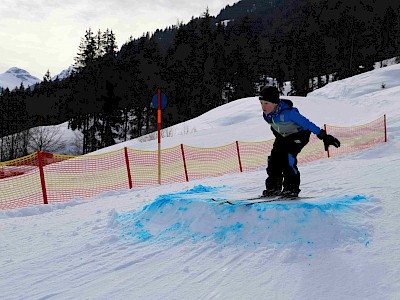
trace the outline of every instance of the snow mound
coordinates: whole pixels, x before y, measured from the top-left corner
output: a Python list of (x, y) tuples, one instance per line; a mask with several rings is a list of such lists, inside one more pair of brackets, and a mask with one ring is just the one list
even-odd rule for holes
[(40, 215), (48, 213), (59, 210), (63, 210), (69, 207), (72, 207), (86, 203), (83, 201), (73, 200), (71, 201), (51, 204), (35, 205), (28, 206), (23, 208), (19, 208), (11, 210), (4, 210), (0, 211), (0, 219), (15, 218), (25, 217), (30, 216)]
[(288, 247), (307, 250), (332, 248), (353, 243), (360, 243), (369, 246), (372, 228), (369, 221), (379, 208), (375, 200), (362, 195), (333, 196), (302, 201), (266, 203), (260, 203), (249, 206), (225, 204), (221, 205), (209, 200), (221, 187), (206, 187), (199, 185), (188, 191), (161, 195), (150, 204), (137, 211), (125, 214), (116, 213), (114, 217), (122, 231), (121, 235), (124, 239), (136, 242), (179, 244), (185, 242), (197, 243), (207, 241), (225, 247), (267, 247), (271, 248)]

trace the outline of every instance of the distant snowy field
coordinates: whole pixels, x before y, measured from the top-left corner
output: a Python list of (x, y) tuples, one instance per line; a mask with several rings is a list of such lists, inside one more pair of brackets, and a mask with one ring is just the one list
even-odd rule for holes
[[(257, 195), (262, 191), (266, 174), (263, 170), (179, 183), (106, 193), (84, 201), (77, 199), (66, 203), (4, 211), (0, 211), (0, 293), (2, 299), (349, 299), (400, 299), (400, 293), (400, 157), (400, 65), (394, 65), (330, 84), (304, 98), (290, 97), (303, 114), (318, 125), (356, 126), (371, 121), (387, 113), (388, 142), (364, 151), (331, 159), (324, 159), (299, 166), (302, 176), (301, 195), (315, 197), (294, 202), (264, 203), (248, 206), (219, 205), (209, 199), (232, 199)], [(239, 141), (259, 141), (273, 138), (255, 96), (227, 104), (190, 121), (174, 126), (175, 135), (162, 141), (163, 149), (182, 144), (203, 147), (213, 147)], [(133, 140), (97, 152), (108, 152), (125, 146), (136, 149), (157, 150), (156, 140), (144, 143)], [(184, 134), (186, 128), (196, 128), (192, 134)]]

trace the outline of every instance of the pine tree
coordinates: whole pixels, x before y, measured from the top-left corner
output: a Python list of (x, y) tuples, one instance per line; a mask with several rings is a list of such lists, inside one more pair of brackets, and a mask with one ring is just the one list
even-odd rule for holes
[(50, 73), (50, 72), (48, 69), (47, 72), (45, 74), (43, 78), (43, 82), (46, 83), (50, 83), (52, 80)]
[(259, 36), (254, 32), (253, 27), (256, 24), (249, 17), (245, 17), (240, 22), (237, 27), (233, 28), (230, 34), (230, 38), (228, 60), (228, 69), (230, 80), (234, 85), (235, 93), (234, 97), (235, 99), (254, 96), (256, 92), (255, 87), (255, 83), (257, 80), (257, 76), (259, 73), (259, 65), (261, 50), (261, 46)]
[(193, 117), (192, 106), (194, 102), (195, 95), (199, 94), (196, 82), (197, 71), (194, 65), (196, 65), (195, 53), (197, 45), (197, 38), (195, 21), (193, 18), (187, 25), (179, 24), (175, 34), (172, 47), (168, 51), (166, 58), (166, 66), (164, 70), (163, 76), (169, 84), (169, 97), (174, 100), (168, 108), (172, 115), (173, 122), (181, 122)]
[(79, 51), (76, 58), (75, 59), (74, 69), (78, 72), (82, 71), (85, 67), (93, 63), (98, 56), (98, 52), (97, 48), (98, 42), (96, 44), (96, 40), (94, 35), (91, 29), (89, 28), (86, 32), (84, 38), (82, 38), (79, 47)]
[(100, 82), (99, 86), (101, 91), (99, 95), (101, 99), (102, 105), (98, 126), (100, 147), (106, 147), (115, 144), (115, 137), (118, 135), (113, 132), (119, 132), (119, 124), (122, 121), (118, 119), (119, 113), (118, 114), (119, 98), (116, 94), (116, 90), (118, 73), (116, 57), (117, 52), (117, 48), (115, 36), (108, 28), (103, 34), (99, 33), (98, 36), (101, 37), (101, 46), (100, 44), (102, 56), (99, 60), (101, 71), (98, 79)]
[(70, 126), (74, 129), (81, 129), (84, 136), (83, 139), (83, 152), (84, 154), (97, 149), (96, 131), (98, 127), (98, 114), (100, 110), (98, 103), (100, 99), (101, 90), (98, 79), (101, 72), (101, 66), (99, 63), (99, 54), (102, 50), (101, 45), (102, 44), (101, 39), (98, 38), (101, 34), (96, 37), (89, 27), (79, 46), (79, 51), (76, 58), (74, 67), (77, 71), (76, 83), (73, 87), (75, 96), (74, 101), (78, 107), (77, 116), (70, 120)]
[(117, 53), (118, 47), (116, 43), (116, 39), (115, 35), (111, 29), (110, 31), (107, 27), (107, 30), (102, 34), (103, 48), (103, 52), (105, 56), (110, 56), (115, 58)]

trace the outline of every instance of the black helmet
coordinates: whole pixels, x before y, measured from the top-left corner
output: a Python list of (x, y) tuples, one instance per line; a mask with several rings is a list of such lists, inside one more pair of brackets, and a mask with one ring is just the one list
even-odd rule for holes
[(264, 100), (273, 103), (279, 103), (280, 99), (279, 98), (279, 91), (276, 87), (272, 86), (266, 86), (262, 88), (259, 94), (259, 100)]

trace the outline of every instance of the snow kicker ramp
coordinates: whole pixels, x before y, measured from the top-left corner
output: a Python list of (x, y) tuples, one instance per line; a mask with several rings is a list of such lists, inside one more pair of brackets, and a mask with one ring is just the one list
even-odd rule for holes
[(299, 201), (285, 202), (260, 203), (249, 206), (237, 206), (215, 203), (211, 199), (221, 187), (207, 187), (199, 185), (187, 191), (161, 195), (150, 204), (137, 211), (125, 214), (118, 214), (114, 217), (119, 224), (122, 237), (133, 242), (156, 243), (171, 243), (175, 245), (186, 242), (193, 243), (211, 242), (224, 247), (265, 247), (269, 248), (288, 247), (303, 248), (304, 250), (333, 248), (344, 243), (361, 243), (368, 247), (373, 229), (368, 225), (369, 211), (373, 209), (368, 198), (362, 195), (350, 195), (316, 198)]

